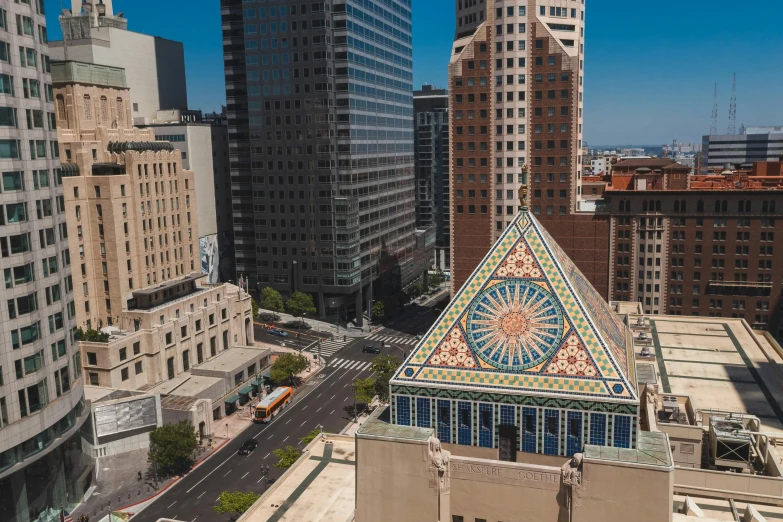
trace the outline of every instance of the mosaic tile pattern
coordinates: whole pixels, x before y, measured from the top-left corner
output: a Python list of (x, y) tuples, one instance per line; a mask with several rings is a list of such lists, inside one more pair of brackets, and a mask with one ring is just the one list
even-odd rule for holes
[(626, 328), (534, 217), (523, 211), (506, 230), (430, 330), (411, 353), (392, 381), (392, 385), (433, 386), (443, 385), (456, 388), (481, 390), (489, 393), (536, 394), (577, 398), (597, 398), (638, 403), (633, 383), (634, 373)]

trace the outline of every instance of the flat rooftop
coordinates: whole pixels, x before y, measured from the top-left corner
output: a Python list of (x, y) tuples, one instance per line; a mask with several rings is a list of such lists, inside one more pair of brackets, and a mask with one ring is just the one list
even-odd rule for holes
[(421, 441), (426, 441), (433, 435), (434, 430), (430, 428), (423, 428), (412, 426), (395, 425), (390, 422), (390, 408), (386, 407), (380, 407), (375, 409), (366, 421), (360, 427), (357, 432), (357, 437), (407, 439)]
[(218, 383), (223, 382), (222, 378), (218, 377), (198, 376), (192, 375), (191, 377), (172, 390), (170, 392), (179, 396), (183, 396), (196, 398), (201, 393)]
[(214, 371), (222, 371), (227, 372), (236, 370), (246, 364), (251, 363), (259, 357), (272, 352), (266, 348), (244, 346), (246, 347), (234, 347), (223, 351), (213, 358), (199, 365), (192, 368), (192, 372), (201, 370)]
[(355, 507), (355, 438), (346, 436), (328, 435), (324, 438), (316, 439), (283, 478), (278, 480), (237, 522), (346, 522), (352, 519)]
[(168, 395), (161, 398), (161, 405), (162, 409), (185, 411), (190, 411), (193, 407), (200, 399), (195, 397), (191, 397), (178, 395)]
[(171, 393), (186, 381), (191, 378), (190, 372), (183, 372), (172, 379), (166, 380), (148, 388), (145, 391), (152, 394), (157, 393), (163, 396)]
[(148, 395), (148, 392), (126, 390), (122, 389), (118, 389), (87, 385), (84, 388), (84, 395), (85, 399), (95, 403), (104, 401), (108, 401), (136, 396)]
[[(750, 414), (759, 417), (763, 431), (783, 435), (783, 358), (767, 339), (753, 330), (742, 319), (668, 316), (648, 316), (659, 375), (660, 394), (690, 395), (696, 408), (703, 411), (711, 409)], [(629, 321), (634, 325), (635, 317)]]

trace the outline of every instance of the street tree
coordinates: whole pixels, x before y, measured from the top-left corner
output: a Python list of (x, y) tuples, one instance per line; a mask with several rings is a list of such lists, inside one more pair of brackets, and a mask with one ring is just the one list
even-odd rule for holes
[(259, 306), (255, 299), (251, 298), (252, 315), (254, 319), (257, 319), (259, 315)]
[(232, 514), (233, 518), (237, 518), (250, 508), (261, 495), (250, 492), (227, 492), (225, 491), (220, 494), (217, 505), (213, 506), (216, 513), (220, 515), (227, 513)]
[(188, 420), (173, 424), (166, 424), (151, 431), (149, 435), (150, 439), (150, 448), (148, 454), (148, 460), (157, 470), (158, 476), (171, 476), (185, 473), (194, 462), (194, 454), (198, 446), (198, 435), (193, 425)]
[(372, 310), (373, 318), (382, 319), (385, 315), (385, 307), (383, 301), (376, 301), (373, 305)]
[(312, 295), (298, 291), (293, 293), (286, 303), (286, 308), (289, 313), (297, 317), (301, 317), (305, 315), (309, 315), (312, 316), (316, 314), (317, 310), (313, 301)]
[(357, 409), (361, 410), (358, 405), (371, 403), (376, 393), (376, 380), (372, 377), (364, 379), (358, 379), (352, 382), (351, 386), (354, 396)]
[(445, 275), (442, 270), (438, 270), (436, 273), (429, 276), (429, 287), (432, 291), (436, 289), (445, 282)]
[(287, 469), (294, 464), (301, 454), (296, 447), (288, 445), (284, 448), (280, 448), (273, 451), (273, 454), (280, 460), (273, 465), (280, 469)]
[(275, 312), (284, 312), (285, 310), (281, 294), (278, 291), (271, 287), (266, 287), (262, 290), (261, 297), (261, 308)]
[(402, 362), (397, 357), (390, 355), (379, 355), (373, 359), (370, 369), (376, 375), (375, 382), (375, 394), (381, 402), (387, 403), (389, 399), (389, 382)]
[(277, 360), (273, 364), (270, 370), (270, 377), (273, 382), (277, 384), (287, 384), (294, 385), (296, 376), (307, 368), (309, 364), (307, 357), (299, 353), (285, 353), (278, 356)]
[(322, 429), (313, 429), (309, 434), (305, 436), (300, 438), (300, 441), (305, 445), (309, 444), (311, 442), (322, 433)]

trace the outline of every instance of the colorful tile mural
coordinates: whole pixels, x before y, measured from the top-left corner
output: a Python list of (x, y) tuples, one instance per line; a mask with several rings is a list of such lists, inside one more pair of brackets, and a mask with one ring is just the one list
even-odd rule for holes
[(626, 327), (533, 216), (522, 211), (503, 234), (433, 326), (405, 361), (392, 381), (392, 386), (444, 387), (487, 392), (606, 400), (624, 403), (638, 403), (630, 341)]

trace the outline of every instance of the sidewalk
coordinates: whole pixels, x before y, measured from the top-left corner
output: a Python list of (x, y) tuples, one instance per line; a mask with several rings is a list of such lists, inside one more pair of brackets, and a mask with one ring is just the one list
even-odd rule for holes
[[(147, 469), (147, 450), (143, 449), (114, 456), (96, 459), (97, 486), (91, 496), (71, 513), (76, 521), (82, 513), (99, 522), (108, 521), (109, 510), (136, 514), (156, 500), (158, 496), (182, 478), (181, 476), (169, 478), (158, 484), (158, 488), (154, 489), (154, 481), (146, 479)], [(197, 468), (229, 441), (241, 435), (252, 423), (252, 408), (259, 398), (255, 399), (228, 416), (215, 421), (211, 447), (206, 439), (203, 448), (198, 451), (196, 461), (191, 470)], [(306, 382), (321, 371), (322, 366), (315, 364), (297, 376), (302, 380), (302, 385), (294, 391), (294, 398), (302, 390), (306, 389)], [(294, 349), (285, 347), (276, 347), (274, 352), (299, 352)], [(138, 470), (145, 474), (145, 481), (138, 482)]]
[(358, 416), (357, 422), (351, 421), (338, 435), (355, 436), (358, 430), (364, 422), (368, 419), (370, 415), (376, 408), (385, 406), (379, 402), (376, 397), (369, 405), (372, 411), (365, 412)]
[[(363, 337), (381, 327), (380, 325), (375, 325), (371, 328), (367, 326), (360, 328), (351, 326), (347, 329), (324, 321), (305, 317), (303, 321), (311, 326), (311, 330), (304, 330), (303, 333), (313, 332), (331, 333), (335, 335), (344, 335), (350, 337)], [(300, 321), (302, 319), (283, 312), (274, 312), (261, 308), (258, 313), (274, 313), (280, 317), (280, 323), (292, 321)], [(263, 324), (257, 321), (256, 324)]]

